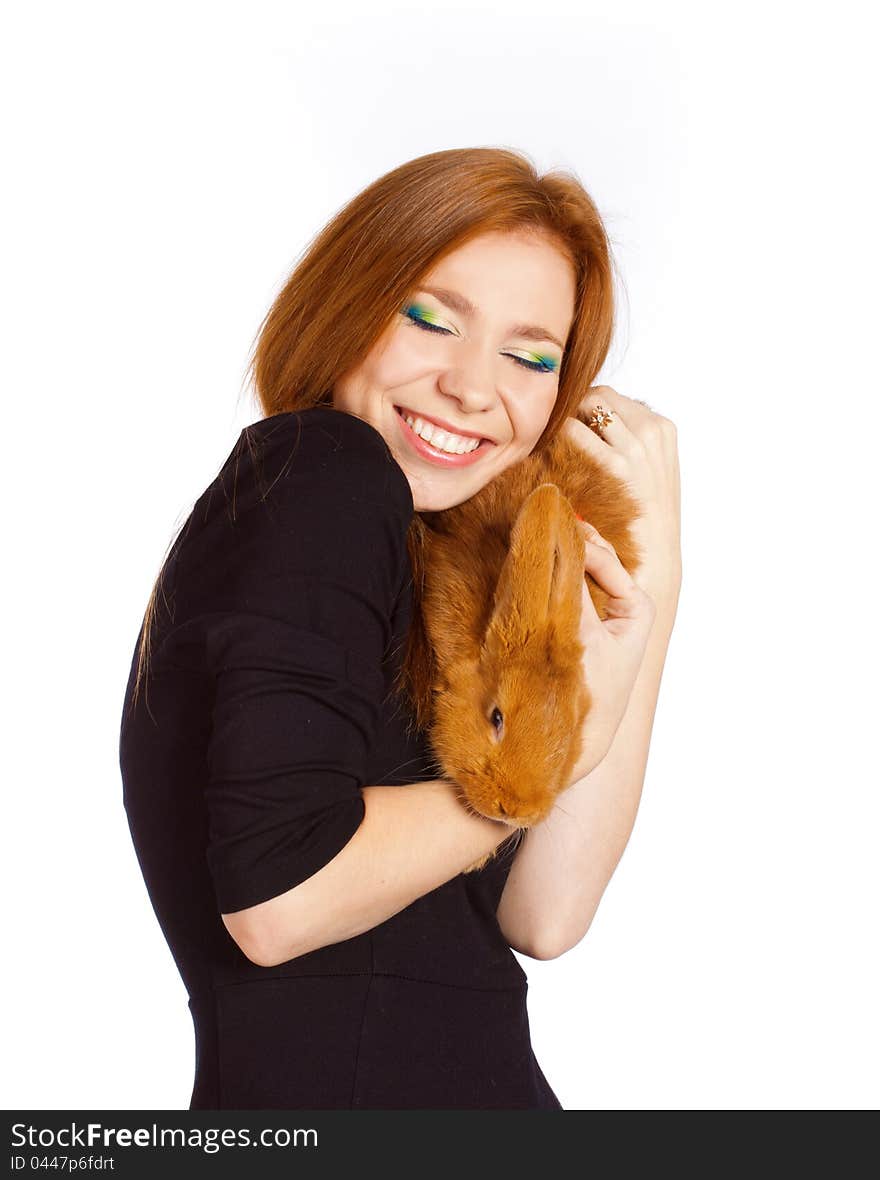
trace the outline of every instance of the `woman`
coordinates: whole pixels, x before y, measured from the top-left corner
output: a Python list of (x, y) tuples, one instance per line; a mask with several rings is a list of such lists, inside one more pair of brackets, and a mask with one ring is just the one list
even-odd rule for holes
[[(678, 509), (673, 510), (674, 434), (662, 429), (663, 446), (640, 443), (652, 411), (603, 388), (601, 401), (619, 411), (601, 438), (570, 417), (604, 361), (613, 323), (610, 253), (601, 220), (582, 186), (566, 174), (541, 177), (514, 151), (473, 149), (439, 152), (409, 162), (370, 185), (329, 223), (296, 268), (262, 325), (252, 365), (264, 419), (245, 429), (219, 474), (195, 504), (158, 577), (133, 655), (119, 741), (125, 808), (150, 898), (190, 997), (198, 1057), (190, 1108), (561, 1109), (531, 1050), (526, 1003), (527, 979), (510, 947), (540, 959), (559, 954), (589, 920), (627, 838), (637, 802), (630, 779), (641, 776), (662, 657), (650, 651), (658, 613), (647, 587), (635, 585), (599, 537), (585, 547), (585, 567), (616, 597), (616, 627), (600, 625), (585, 590), (585, 668), (593, 698), (578, 776), (552, 816), (525, 836), (468, 810), (435, 764), (398, 691), (420, 578), (422, 514), (457, 505), (562, 429), (614, 456), (645, 504), (646, 576), (667, 609), (673, 598)], [(624, 762), (614, 768), (614, 733), (629, 724)], [(493, 849), (498, 853), (478, 872), (463, 871)], [(651, 675), (637, 693), (639, 668), (647, 662)]]

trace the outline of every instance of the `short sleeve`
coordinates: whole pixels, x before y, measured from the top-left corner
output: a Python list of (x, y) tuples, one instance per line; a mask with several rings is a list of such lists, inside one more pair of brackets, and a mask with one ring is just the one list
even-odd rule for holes
[(300, 884), (331, 860), (353, 836), (364, 816), (362, 786), (385, 690), (383, 662), (391, 636), (393, 607), (408, 569), (406, 536), (413, 508), (408, 482), (377, 429), (336, 409), (315, 409), (270, 417), (246, 429), (218, 479), (204, 523), (189, 539), (186, 556), (205, 623), (205, 660), (213, 692), (205, 797), (208, 821), (207, 860), (220, 913), (234, 912), (265, 901)]

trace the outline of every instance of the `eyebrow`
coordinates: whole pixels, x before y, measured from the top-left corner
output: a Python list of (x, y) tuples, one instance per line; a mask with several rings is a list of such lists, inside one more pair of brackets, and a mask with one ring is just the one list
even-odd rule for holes
[[(446, 288), (427, 285), (422, 285), (418, 289), (432, 294), (439, 300), (451, 309), (466, 315), (475, 315), (478, 310), (475, 305), (458, 292)], [(564, 351), (564, 345), (559, 339), (543, 326), (525, 323), (512, 326), (512, 334), (534, 341), (548, 340), (555, 344)]]

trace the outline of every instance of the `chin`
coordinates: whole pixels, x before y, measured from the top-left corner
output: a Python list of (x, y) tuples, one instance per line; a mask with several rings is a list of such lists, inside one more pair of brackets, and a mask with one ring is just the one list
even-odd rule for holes
[(456, 496), (454, 492), (449, 489), (445, 489), (417, 487), (413, 492), (414, 512), (437, 512), (453, 507), (463, 501), (468, 496)]

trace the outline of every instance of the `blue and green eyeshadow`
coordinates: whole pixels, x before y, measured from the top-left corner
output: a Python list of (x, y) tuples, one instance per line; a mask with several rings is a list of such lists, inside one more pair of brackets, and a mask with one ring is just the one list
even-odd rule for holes
[[(439, 325), (440, 317), (428, 307), (417, 302), (406, 304), (401, 313), (424, 330), (449, 334), (449, 330)], [(556, 358), (535, 352), (528, 352), (525, 357), (508, 353), (513, 359), (532, 371), (553, 372), (559, 367)]]

